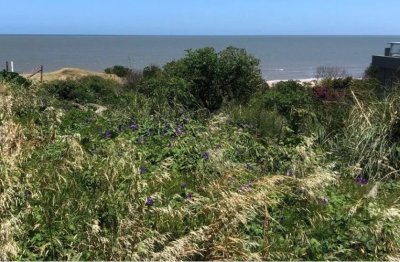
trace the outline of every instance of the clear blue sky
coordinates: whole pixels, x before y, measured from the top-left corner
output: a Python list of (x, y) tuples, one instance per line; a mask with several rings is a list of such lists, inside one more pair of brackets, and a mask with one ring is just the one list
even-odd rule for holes
[(299, 35), (400, 35), (400, 0), (247, 0), (28, 0), (0, 0), (0, 34), (89, 34), (180, 35)]

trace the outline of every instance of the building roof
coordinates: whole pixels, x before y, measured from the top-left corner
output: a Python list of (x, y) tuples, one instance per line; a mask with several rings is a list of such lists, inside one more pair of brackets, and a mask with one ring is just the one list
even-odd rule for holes
[(387, 44), (400, 44), (400, 42), (390, 42)]

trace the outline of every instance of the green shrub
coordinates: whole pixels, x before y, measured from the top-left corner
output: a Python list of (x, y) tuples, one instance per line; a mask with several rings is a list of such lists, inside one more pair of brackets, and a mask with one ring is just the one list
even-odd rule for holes
[(352, 79), (352, 77), (346, 77), (344, 78), (326, 78), (321, 81), (320, 86), (323, 86), (334, 89), (344, 89), (349, 87), (351, 83)]
[(0, 82), (3, 81), (13, 84), (13, 85), (27, 87), (31, 85), (32, 84), (31, 81), (19, 75), (18, 73), (14, 72), (9, 72), (5, 70), (1, 71), (0, 72)]
[(287, 124), (287, 120), (275, 110), (267, 109), (263, 106), (259, 99), (252, 99), (249, 104), (244, 106), (239, 104), (231, 105), (227, 107), (227, 111), (235, 122), (241, 126), (247, 127), (254, 133), (259, 135), (263, 137), (267, 137), (279, 140), (284, 136), (286, 130)]
[(126, 89), (132, 90), (136, 90), (138, 86), (143, 79), (143, 75), (142, 71), (138, 70), (130, 70), (126, 77), (126, 81), (124, 85)]
[(108, 74), (113, 74), (118, 76), (119, 77), (126, 77), (130, 71), (131, 69), (128, 68), (121, 65), (114, 65), (113, 67), (107, 68), (103, 71)]
[(164, 68), (166, 76), (173, 76), (181, 78), (187, 81), (191, 86), (191, 93), (203, 106), (212, 111), (220, 109), (223, 103), (234, 100), (244, 103), (248, 101), (252, 93), (266, 85), (262, 78), (259, 66), (259, 60), (248, 54), (242, 49), (230, 47), (218, 53), (212, 47), (206, 47), (195, 51), (189, 50), (183, 59), (166, 64)]
[(233, 47), (229, 47), (219, 53), (218, 68), (218, 81), (221, 88), (223, 87), (225, 99), (230, 100), (235, 100), (239, 102), (246, 103), (254, 92), (260, 88), (266, 88), (268, 87), (262, 77), (262, 74), (259, 65), (260, 61), (251, 55), (247, 54), (246, 50)]
[(162, 70), (159, 66), (155, 65), (149, 65), (151, 66), (146, 66), (143, 70), (143, 78), (155, 78), (161, 76), (162, 72)]
[(366, 68), (364, 72), (364, 78), (370, 79), (374, 79), (378, 78), (379, 72), (380, 71), (379, 67), (376, 67), (371, 64), (371, 65)]
[(104, 102), (108, 103), (117, 97), (117, 92), (120, 87), (118, 83), (112, 80), (107, 79), (97, 76), (88, 76), (77, 80), (60, 80), (51, 82), (44, 85), (48, 92), (53, 95), (57, 98), (63, 100), (72, 100), (79, 103), (93, 103)]
[(152, 99), (154, 104), (160, 107), (165, 106), (172, 107), (176, 107), (183, 106), (184, 108), (191, 109), (197, 108), (196, 100), (190, 92), (190, 86), (188, 82), (181, 78), (174, 77), (168, 78), (163, 77), (161, 78), (153, 78), (147, 79), (142, 82), (138, 88), (138, 91), (144, 94), (151, 99)]
[(294, 81), (283, 81), (278, 83), (272, 88), (266, 91), (264, 95), (260, 98), (263, 102), (265, 107), (271, 109), (275, 109), (281, 114), (287, 118), (290, 118), (291, 113), (294, 108), (306, 107), (312, 103), (312, 99), (310, 94), (310, 90), (306, 87), (299, 83)]

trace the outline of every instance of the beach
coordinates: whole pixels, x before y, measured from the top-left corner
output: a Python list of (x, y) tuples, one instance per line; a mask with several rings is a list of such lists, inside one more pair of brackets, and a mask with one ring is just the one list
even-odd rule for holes
[(316, 84), (318, 80), (315, 78), (307, 78), (303, 79), (290, 79), (274, 80), (270, 80), (266, 81), (270, 87), (282, 81), (288, 81), (292, 80), (298, 82), (302, 84), (307, 83), (311, 83), (312, 85)]

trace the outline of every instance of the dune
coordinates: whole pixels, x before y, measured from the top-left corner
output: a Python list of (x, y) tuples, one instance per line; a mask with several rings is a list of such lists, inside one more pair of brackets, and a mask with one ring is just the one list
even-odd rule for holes
[[(120, 82), (122, 81), (122, 79), (114, 75), (104, 73), (95, 71), (81, 69), (79, 68), (63, 68), (56, 71), (48, 72), (44, 72), (43, 75), (43, 81), (63, 80), (70, 79), (78, 79), (82, 77), (89, 76), (98, 76), (103, 77), (107, 79), (111, 79)], [(40, 79), (40, 73), (39, 73), (30, 78), (31, 79), (37, 81), (41, 80)], [(24, 74), (22, 75), (29, 78), (29, 74)]]

